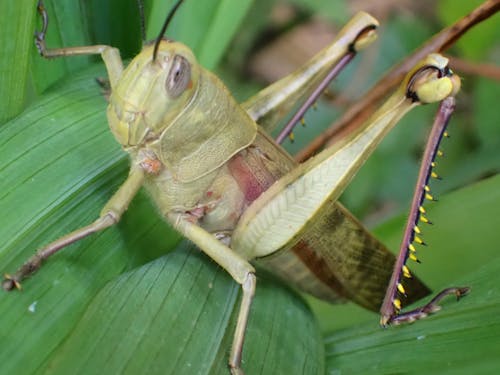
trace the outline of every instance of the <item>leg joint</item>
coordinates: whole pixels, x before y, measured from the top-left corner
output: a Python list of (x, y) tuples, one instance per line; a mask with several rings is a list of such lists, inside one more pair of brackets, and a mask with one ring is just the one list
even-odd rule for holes
[(253, 297), (255, 293), (256, 287), (256, 277), (254, 272), (248, 272), (246, 276), (244, 281), (242, 284), (242, 288), (244, 293), (249, 295)]

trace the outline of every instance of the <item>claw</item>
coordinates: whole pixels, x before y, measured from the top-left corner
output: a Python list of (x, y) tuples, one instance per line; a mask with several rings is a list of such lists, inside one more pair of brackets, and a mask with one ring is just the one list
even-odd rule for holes
[(381, 321), (381, 326), (396, 325), (415, 322), (414, 321), (422, 319), (442, 309), (439, 303), (443, 298), (449, 295), (455, 295), (458, 300), (470, 292), (470, 287), (453, 287), (445, 289), (436, 295), (430, 302), (423, 306), (404, 313), (394, 313), (389, 316), (382, 316)]
[(2, 282), (2, 288), (6, 291), (10, 291), (14, 289), (14, 288), (18, 290), (22, 290), (22, 287), (20, 283), (16, 278), (11, 276), (10, 274), (6, 274), (4, 275), (4, 279)]
[(46, 48), (45, 43), (45, 37), (48, 25), (48, 17), (47, 12), (42, 1), (39, 0), (37, 7), (37, 11), (42, 18), (42, 31), (35, 31), (34, 35), (36, 48), (41, 56), (45, 56), (45, 52)]

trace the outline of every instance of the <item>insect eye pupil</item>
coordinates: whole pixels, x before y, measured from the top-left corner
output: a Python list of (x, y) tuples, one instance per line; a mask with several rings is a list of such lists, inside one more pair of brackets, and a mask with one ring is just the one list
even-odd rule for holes
[(175, 98), (181, 95), (187, 88), (191, 78), (191, 70), (189, 62), (183, 57), (179, 55), (174, 57), (171, 70), (168, 75), (166, 83), (166, 89), (168, 94), (171, 98)]

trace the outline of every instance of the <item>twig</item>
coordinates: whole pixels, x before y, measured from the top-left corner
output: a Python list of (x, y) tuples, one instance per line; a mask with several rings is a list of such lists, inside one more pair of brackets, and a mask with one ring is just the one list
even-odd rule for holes
[(450, 67), (454, 70), (460, 73), (464, 73), (473, 75), (477, 75), (483, 77), (495, 80), (500, 81), (500, 67), (492, 64), (471, 62), (460, 58), (451, 56), (447, 56), (450, 61)]

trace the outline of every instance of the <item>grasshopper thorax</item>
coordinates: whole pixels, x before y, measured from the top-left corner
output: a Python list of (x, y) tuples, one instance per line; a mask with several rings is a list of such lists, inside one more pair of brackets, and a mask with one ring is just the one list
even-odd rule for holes
[(114, 135), (126, 150), (133, 154), (140, 149), (145, 149), (157, 159), (178, 179), (184, 181), (193, 181), (225, 164), (232, 156), (252, 143), (256, 137), (257, 125), (238, 104), (224, 85), (217, 77), (201, 67), (188, 47), (180, 43), (162, 40), (158, 46), (157, 57), (153, 59), (153, 45), (146, 46), (130, 63), (113, 88), (107, 113), (109, 124)]
[(156, 59), (153, 60), (153, 45), (148, 45), (133, 59), (125, 70), (111, 93), (107, 114), (110, 127), (115, 137), (125, 148), (137, 146), (158, 138), (175, 117), (179, 116), (189, 104), (197, 91), (199, 74), (199, 68), (194, 55), (189, 48), (180, 43), (162, 40), (159, 45)]

